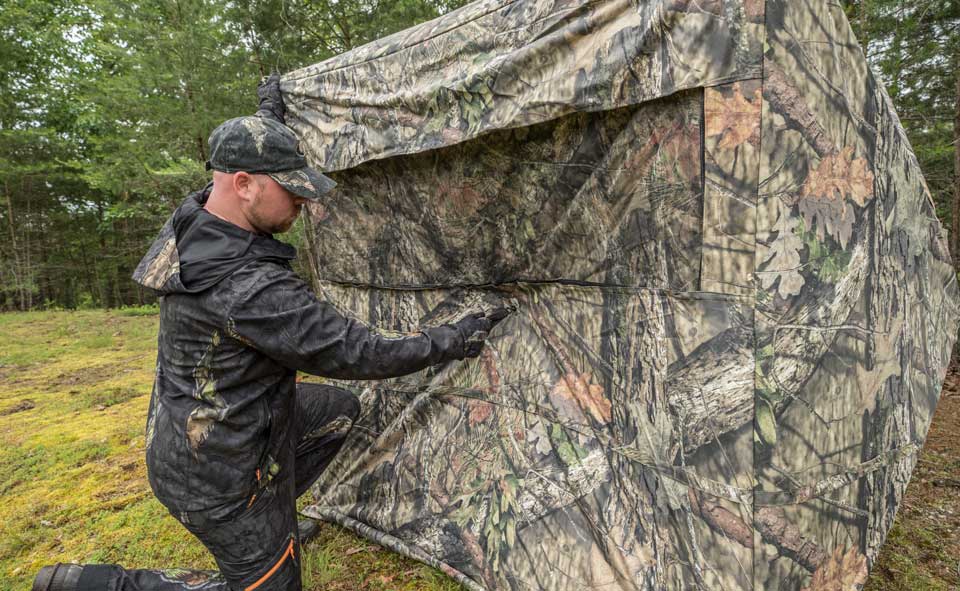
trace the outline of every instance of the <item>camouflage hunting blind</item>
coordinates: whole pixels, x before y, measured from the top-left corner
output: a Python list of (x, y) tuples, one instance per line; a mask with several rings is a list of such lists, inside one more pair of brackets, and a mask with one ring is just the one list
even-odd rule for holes
[(929, 426), (955, 338), (958, 314), (958, 286), (931, 197), (888, 96), (869, 69), (839, 3), (822, 0), (479, 0), (456, 12), (282, 77), (288, 124), (301, 135), (308, 158), (340, 183), (326, 205), (311, 208), (307, 253), (324, 298), (383, 331), (409, 332), (478, 307), (511, 301), (519, 310), (495, 329), (482, 356), (396, 380), (349, 384), (362, 393), (363, 413), (343, 451), (319, 483), (309, 512), (444, 570), (471, 589), (524, 591), (698, 589), (854, 589), (864, 582), (892, 521)]

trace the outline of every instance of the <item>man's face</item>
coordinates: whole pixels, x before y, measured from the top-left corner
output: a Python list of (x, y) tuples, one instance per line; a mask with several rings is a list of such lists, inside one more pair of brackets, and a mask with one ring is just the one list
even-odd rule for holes
[(275, 234), (287, 231), (293, 225), (300, 213), (306, 199), (296, 195), (287, 190), (267, 175), (256, 174), (251, 176), (254, 181), (250, 189), (255, 192), (250, 199), (241, 200), (241, 210), (253, 227), (259, 232), (267, 234)]

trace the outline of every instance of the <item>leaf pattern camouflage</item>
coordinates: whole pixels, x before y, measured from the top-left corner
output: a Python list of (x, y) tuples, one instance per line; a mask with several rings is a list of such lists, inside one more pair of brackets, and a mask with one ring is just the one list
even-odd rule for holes
[(605, 0), (590, 2), (571, 0), (480, 0), (454, 12), (321, 63), (286, 74), (280, 82), (289, 125), (302, 137), (307, 154), (325, 171), (347, 169), (365, 161), (433, 149), (468, 140), (494, 130), (523, 127), (575, 112), (607, 110), (663, 97), (685, 89), (759, 76), (762, 60), (762, 10), (756, 0), (741, 3), (722, 0)]
[(370, 285), (415, 287), (561, 280), (692, 291), (697, 285), (700, 264), (702, 196), (699, 159), (702, 99), (695, 93), (685, 91), (671, 98), (600, 113), (578, 113), (558, 120), (518, 129), (492, 132), (481, 142), (467, 142), (450, 148), (366, 163), (336, 177), (340, 189), (332, 194), (315, 228), (317, 264), (326, 280)]
[(764, 57), (762, 140), (757, 224), (758, 278), (761, 284), (756, 303), (756, 408), (757, 540), (766, 542), (774, 533), (764, 520), (793, 524), (792, 536), (805, 544), (798, 561), (772, 543), (758, 544), (754, 559), (756, 588), (792, 589), (804, 582), (808, 589), (847, 588), (863, 582), (890, 526), (931, 420), (956, 334), (958, 297), (957, 280), (929, 191), (888, 96), (869, 69), (840, 6), (825, 2), (767, 1), (767, 50)]
[(512, 304), (518, 310), (494, 329), (479, 359), (444, 364), (398, 380), (351, 383), (361, 393), (362, 414), (340, 454), (314, 488), (315, 503), (304, 512), (344, 525), (381, 544), (435, 566), (473, 590), (856, 589), (862, 585), (894, 517), (934, 411), (960, 316), (960, 295), (941, 227), (918, 165), (887, 96), (870, 71), (840, 7), (824, 0), (729, 0), (563, 3), (546, 0), (485, 1), (282, 78), (288, 123), (303, 136), (307, 157), (339, 182), (327, 201), (309, 206), (308, 253), (320, 276), (320, 294), (345, 312), (385, 331), (411, 332), (473, 310)]

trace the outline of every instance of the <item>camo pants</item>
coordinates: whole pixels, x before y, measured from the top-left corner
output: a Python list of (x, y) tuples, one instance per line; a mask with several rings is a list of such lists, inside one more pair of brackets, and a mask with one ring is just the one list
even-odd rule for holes
[(200, 540), (213, 555), (220, 572), (182, 569), (129, 570), (116, 565), (84, 565), (77, 591), (300, 591), (300, 547), (297, 532), (296, 499), (313, 484), (342, 446), (349, 427), (359, 414), (359, 403), (352, 393), (332, 386), (312, 384), (297, 384), (297, 403), (293, 471), (286, 470), (225, 520), (210, 521), (200, 512), (174, 514), (189, 531)]

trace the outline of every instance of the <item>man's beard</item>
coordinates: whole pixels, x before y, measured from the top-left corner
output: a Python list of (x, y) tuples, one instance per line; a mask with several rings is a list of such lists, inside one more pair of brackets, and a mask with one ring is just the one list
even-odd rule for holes
[(295, 213), (291, 219), (280, 222), (271, 222), (267, 220), (260, 214), (260, 208), (262, 191), (255, 197), (247, 213), (248, 219), (254, 227), (262, 234), (277, 234), (285, 232), (290, 229), (295, 222), (300, 213), (300, 207), (298, 206)]

